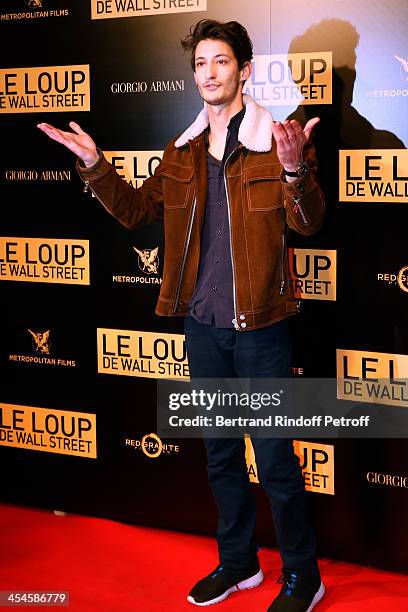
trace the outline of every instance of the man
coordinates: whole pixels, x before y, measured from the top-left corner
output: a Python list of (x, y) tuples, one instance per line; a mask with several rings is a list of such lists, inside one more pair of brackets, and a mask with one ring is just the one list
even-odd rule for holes
[[(324, 200), (313, 171), (313, 148), (307, 143), (318, 118), (311, 119), (303, 129), (296, 121), (274, 122), (269, 112), (248, 96), (242, 96), (242, 86), (251, 74), (252, 44), (244, 27), (236, 22), (223, 23), (204, 19), (195, 25), (182, 43), (190, 52), (195, 82), (206, 105), (190, 127), (167, 145), (162, 161), (153, 175), (137, 190), (122, 180), (88, 135), (74, 122), (69, 123), (74, 132), (63, 132), (44, 123), (37, 126), (55, 140), (65, 145), (79, 157), (77, 167), (81, 176), (106, 209), (129, 229), (164, 218), (165, 250), (163, 281), (156, 309), (157, 315), (184, 316), (187, 353), (192, 378), (209, 377), (290, 377), (290, 345), (286, 318), (298, 311), (289, 279), (286, 240), (288, 226), (306, 236), (319, 230), (324, 212)], [(270, 606), (269, 611), (310, 612), (325, 594), (316, 560), (315, 541), (309, 522), (306, 496), (301, 471), (290, 439), (253, 439), (260, 481), (271, 501), (276, 534), (283, 563), (280, 593)], [(240, 439), (206, 439), (209, 480), (219, 511), (217, 536), (220, 562), (217, 568), (195, 585), (187, 598), (192, 604), (204, 606), (223, 601), (231, 592), (257, 586), (263, 579), (254, 542), (255, 506), (246, 469), (244, 441)]]

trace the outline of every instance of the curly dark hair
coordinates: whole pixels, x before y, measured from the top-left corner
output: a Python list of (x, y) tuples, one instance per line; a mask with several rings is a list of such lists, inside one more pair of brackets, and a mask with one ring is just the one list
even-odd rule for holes
[(238, 63), (239, 70), (243, 67), (246, 62), (250, 62), (253, 56), (253, 46), (246, 29), (239, 23), (235, 21), (231, 21), (226, 23), (210, 19), (203, 19), (196, 24), (191, 26), (190, 32), (181, 42), (184, 51), (191, 51), (191, 65), (194, 72), (195, 70), (195, 53), (198, 43), (206, 39), (222, 40), (230, 46)]

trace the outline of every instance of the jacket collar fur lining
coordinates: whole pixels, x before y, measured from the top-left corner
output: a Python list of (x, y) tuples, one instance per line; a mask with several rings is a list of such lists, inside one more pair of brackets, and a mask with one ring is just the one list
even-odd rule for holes
[[(246, 108), (245, 114), (240, 126), (238, 137), (238, 141), (249, 150), (256, 152), (267, 152), (271, 150), (272, 144), (272, 128), (273, 118), (269, 111), (255, 101), (250, 95), (243, 94), (243, 103)], [(179, 148), (187, 144), (189, 140), (197, 137), (208, 127), (209, 123), (208, 113), (206, 104), (195, 120), (181, 135), (175, 142), (175, 147)]]

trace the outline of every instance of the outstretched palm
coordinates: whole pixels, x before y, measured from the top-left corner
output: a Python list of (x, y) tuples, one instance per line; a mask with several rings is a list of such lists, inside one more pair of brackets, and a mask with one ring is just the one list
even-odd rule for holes
[(91, 137), (85, 132), (81, 128), (76, 122), (71, 121), (69, 124), (73, 131), (71, 132), (62, 131), (46, 123), (41, 123), (36, 126), (40, 129), (52, 139), (62, 144), (84, 161), (87, 166), (92, 165), (98, 159), (98, 155), (95, 143)]

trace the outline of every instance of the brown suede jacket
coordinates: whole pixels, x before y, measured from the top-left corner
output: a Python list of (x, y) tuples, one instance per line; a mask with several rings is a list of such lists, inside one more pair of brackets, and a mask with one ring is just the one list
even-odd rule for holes
[[(324, 198), (314, 173), (315, 160), (313, 147), (309, 144), (304, 148), (304, 158), (310, 165), (306, 174), (291, 183), (285, 182), (272, 134), (272, 115), (249, 96), (243, 95), (246, 110), (238, 135), (239, 145), (226, 161), (225, 176), (229, 220), (235, 315), (232, 322), (237, 332), (266, 326), (297, 312), (299, 303), (295, 298), (289, 276), (286, 238), (288, 227), (303, 235), (311, 235), (320, 228), (324, 214)], [(78, 159), (77, 169), (81, 177), (108, 212), (129, 229), (164, 218), (165, 246), (163, 280), (155, 312), (164, 316), (185, 316), (196, 283), (200, 257), (200, 245), (207, 194), (207, 166), (204, 131), (208, 124), (208, 111), (204, 108), (193, 123), (179, 138), (171, 140), (165, 149), (162, 161), (151, 176), (137, 189), (125, 182), (100, 151), (100, 159), (91, 167), (85, 168)]]

